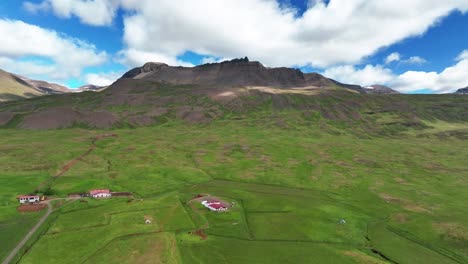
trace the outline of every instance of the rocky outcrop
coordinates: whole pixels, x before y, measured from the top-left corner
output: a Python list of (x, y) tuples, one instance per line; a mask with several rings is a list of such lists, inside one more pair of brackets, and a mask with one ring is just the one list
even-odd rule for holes
[(456, 94), (461, 94), (465, 95), (468, 94), (468, 85), (467, 87), (459, 89), (454, 93)]

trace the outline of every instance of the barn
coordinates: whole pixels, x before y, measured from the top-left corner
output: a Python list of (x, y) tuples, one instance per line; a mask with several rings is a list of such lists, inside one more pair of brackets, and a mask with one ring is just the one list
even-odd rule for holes
[(91, 197), (98, 198), (106, 198), (111, 197), (111, 193), (109, 189), (97, 189), (95, 190), (90, 190), (89, 193)]
[(30, 195), (32, 196), (26, 195), (22, 195), (17, 197), (19, 202), (22, 204), (29, 203), (35, 203), (40, 201), (40, 197), (38, 196)]

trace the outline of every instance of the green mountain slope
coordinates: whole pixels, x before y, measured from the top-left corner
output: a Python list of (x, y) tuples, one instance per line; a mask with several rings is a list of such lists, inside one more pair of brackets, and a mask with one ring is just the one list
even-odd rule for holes
[(43, 94), (37, 90), (26, 82), (15, 76), (7, 72), (0, 70), (0, 102), (3, 101), (14, 100), (22, 98), (29, 98)]

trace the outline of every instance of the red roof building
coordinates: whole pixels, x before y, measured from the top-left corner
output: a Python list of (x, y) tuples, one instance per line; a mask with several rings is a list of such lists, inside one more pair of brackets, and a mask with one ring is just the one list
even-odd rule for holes
[(226, 211), (228, 208), (225, 206), (219, 201), (215, 200), (211, 201), (202, 201), (201, 204), (205, 206), (207, 208), (212, 211)]

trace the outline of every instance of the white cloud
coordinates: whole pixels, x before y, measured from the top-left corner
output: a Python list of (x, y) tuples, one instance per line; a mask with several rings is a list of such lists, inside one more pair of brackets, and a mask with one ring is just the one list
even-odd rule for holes
[(403, 63), (410, 64), (416, 64), (418, 65), (423, 64), (427, 62), (425, 59), (418, 56), (413, 56), (407, 59), (402, 61)]
[[(143, 54), (147, 54), (169, 63), (177, 62), (176, 57), (188, 51), (220, 57), (240, 57), (247, 56), (271, 66), (302, 66), (327, 67), (335, 65), (360, 63), (363, 58), (371, 55), (380, 49), (412, 36), (421, 35), (452, 11), (457, 10), (464, 12), (468, 10), (468, 0), (413, 0), (401, 1), (397, 4), (393, 1), (345, 0), (330, 0), (327, 5), (321, 0), (308, 0), (308, 10), (298, 17), (295, 9), (274, 0), (177, 0), (43, 0), (39, 5), (47, 2), (54, 13), (61, 17), (77, 16), (85, 23), (93, 25), (110, 25), (118, 7), (125, 10), (124, 23), (124, 39), (125, 47), (121, 54), (127, 54), (129, 63), (140, 62)], [(150, 60), (143, 57), (143, 61)]]
[(462, 60), (468, 60), (468, 50), (464, 50), (464, 51), (460, 53), (460, 55), (455, 59), (459, 61)]
[(120, 0), (45, 0), (37, 4), (29, 2), (25, 2), (23, 5), (26, 10), (35, 13), (41, 11), (47, 11), (51, 10), (58, 16), (64, 18), (69, 18), (72, 16), (78, 17), (82, 23), (97, 26), (110, 25), (114, 18), (118, 7), (120, 3)]
[(427, 62), (425, 59), (418, 56), (412, 56), (407, 59), (403, 59), (403, 57), (400, 53), (396, 52), (394, 52), (390, 54), (385, 58), (385, 64), (389, 64), (393, 62), (399, 62), (407, 64), (423, 64)]
[(322, 72), (326, 76), (335, 79), (341, 82), (357, 84), (364, 86), (375, 84), (385, 84), (401, 92), (412, 92), (425, 89), (428, 89), (436, 93), (448, 93), (453, 92), (460, 88), (468, 86), (468, 53), (465, 49), (457, 58), (456, 64), (449, 67), (440, 72), (408, 71), (400, 75), (395, 74), (391, 70), (380, 65), (367, 65), (361, 69), (351, 66), (344, 66), (332, 67)]
[(194, 66), (193, 64), (179, 60), (174, 57), (168, 56), (162, 53), (150, 52), (141, 51), (134, 49), (126, 49), (128, 50), (123, 50), (119, 53), (117, 57), (117, 61), (121, 63), (130, 67), (137, 67), (142, 65), (147, 62), (163, 62), (173, 66), (184, 66), (189, 67)]
[(98, 86), (107, 86), (113, 83), (114, 82), (124, 74), (121, 72), (111, 72), (109, 73), (94, 73), (86, 74), (85, 76), (85, 80), (87, 84), (90, 84)]
[(124, 5), (125, 9), (135, 11), (124, 18), (124, 41), (128, 49), (165, 55), (173, 59), (189, 50), (199, 53), (222, 57), (234, 57), (247, 56), (271, 66), (311, 65), (317, 67), (326, 67), (339, 64), (355, 64), (383, 47), (390, 45), (412, 36), (419, 36), (441, 19), (455, 9), (466, 11), (468, 7), (468, 0), (451, 0), (447, 1), (425, 0), (417, 0), (405, 1), (396, 5), (391, 1), (341, 0), (332, 0), (326, 5), (321, 1), (313, 1), (308, 10), (300, 17), (296, 17), (295, 10), (284, 8), (276, 1), (254, 0), (240, 0), (236, 1), (218, 0), (195, 1), (191, 0), (172, 1), (168, 0), (146, 0), (134, 1), (126, 0)]
[(201, 62), (202, 64), (213, 63), (219, 63), (225, 61), (231, 60), (234, 58), (218, 58), (210, 56), (206, 56), (208, 57), (203, 57)]
[(347, 65), (345, 66), (340, 66), (332, 67), (324, 71), (323, 73), (326, 77), (334, 79), (344, 83), (355, 84), (365, 86), (369, 86), (375, 84), (379, 84), (386, 83), (392, 80), (393, 76), (391, 70), (385, 68), (380, 65), (375, 66), (371, 65), (366, 65), (363, 69), (358, 69), (353, 66)]
[(441, 73), (433, 72), (413, 71), (409, 71), (395, 77), (390, 84), (395, 88), (403, 92), (409, 92), (424, 89), (428, 89), (438, 93), (444, 93), (453, 92), (460, 88), (466, 87), (468, 84), (468, 57), (458, 60), (456, 64), (446, 68)]
[(387, 64), (391, 64), (389, 63), (400, 61), (401, 57), (401, 56), (398, 52), (394, 52), (392, 53), (386, 57), (385, 62)]
[[(77, 39), (66, 36), (52, 30), (45, 29), (37, 26), (25, 23), (21, 21), (0, 19), (0, 35), (9, 37), (3, 38), (0, 44), (0, 67), (12, 72), (29, 76), (32, 75), (47, 75), (49, 79), (62, 80), (73, 77), (79, 77), (83, 68), (90, 66), (100, 65), (107, 60), (107, 54), (104, 52), (98, 52), (94, 46), (90, 44)], [(31, 57), (37, 57), (37, 59), (25, 61), (21, 59)]]
[(45, 1), (37, 4), (29, 2), (24, 2), (23, 4), (23, 8), (27, 11), (31, 13), (35, 14), (42, 11), (45, 12), (45, 11), (49, 11), (51, 7), (50, 6), (49, 2)]

